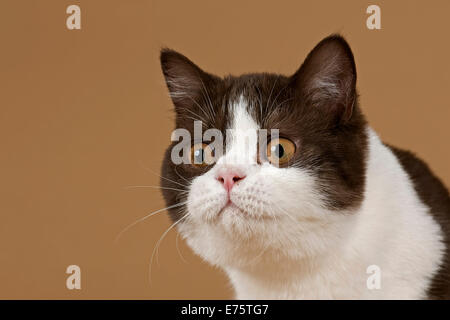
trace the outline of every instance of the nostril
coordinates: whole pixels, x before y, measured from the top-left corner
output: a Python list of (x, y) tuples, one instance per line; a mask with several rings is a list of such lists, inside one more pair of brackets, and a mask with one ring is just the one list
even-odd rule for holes
[(235, 184), (239, 181), (245, 178), (245, 175), (242, 175), (231, 172), (227, 172), (223, 173), (216, 177), (217, 181), (219, 181), (224, 187), (227, 191), (230, 191)]

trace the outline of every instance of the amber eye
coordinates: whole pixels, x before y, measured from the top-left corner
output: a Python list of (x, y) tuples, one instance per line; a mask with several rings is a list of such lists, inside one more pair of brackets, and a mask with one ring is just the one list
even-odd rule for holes
[(281, 165), (285, 164), (292, 158), (294, 154), (296, 149), (295, 144), (291, 141), (287, 139), (283, 138), (277, 138), (270, 141), (267, 146), (267, 158), (272, 164), (277, 165)]
[(196, 143), (191, 149), (191, 164), (198, 167), (206, 166), (213, 163), (214, 161), (213, 151), (211, 147), (203, 143)]

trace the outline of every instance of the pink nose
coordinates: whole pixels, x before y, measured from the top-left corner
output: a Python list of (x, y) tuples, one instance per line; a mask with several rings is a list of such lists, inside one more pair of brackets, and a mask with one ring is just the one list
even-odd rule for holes
[(235, 184), (236, 183), (241, 180), (245, 178), (245, 175), (239, 174), (233, 171), (227, 171), (218, 175), (217, 180), (222, 183), (225, 189), (229, 192)]

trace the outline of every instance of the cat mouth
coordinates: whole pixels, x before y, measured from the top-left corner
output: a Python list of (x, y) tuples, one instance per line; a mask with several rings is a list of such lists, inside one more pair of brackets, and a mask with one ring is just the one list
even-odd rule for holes
[(225, 206), (221, 209), (217, 215), (217, 217), (230, 214), (233, 215), (237, 216), (256, 220), (269, 219), (273, 219), (273, 217), (269, 216), (266, 214), (262, 214), (256, 215), (249, 212), (241, 208), (233, 202), (230, 199)]
[(244, 215), (248, 215), (248, 213), (240, 208), (230, 200), (228, 200), (228, 202), (224, 205), (220, 211), (219, 210), (218, 216), (220, 216), (228, 212), (235, 212)]

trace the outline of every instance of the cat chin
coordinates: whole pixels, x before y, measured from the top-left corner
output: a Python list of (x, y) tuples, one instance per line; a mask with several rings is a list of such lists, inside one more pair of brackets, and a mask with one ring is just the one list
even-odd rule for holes
[(263, 220), (239, 216), (229, 212), (225, 212), (215, 224), (189, 220), (180, 224), (177, 229), (191, 248), (198, 255), (211, 264), (224, 268), (252, 268), (260, 264), (268, 265), (288, 261), (296, 261), (317, 256), (330, 251), (340, 242), (339, 235), (343, 227), (339, 222), (342, 217), (334, 216), (335, 223), (318, 220), (300, 219), (298, 224), (294, 225), (290, 219), (286, 217)]
[[(257, 241), (243, 240), (237, 236), (233, 242), (228, 236), (218, 235), (206, 237), (195, 236), (191, 234), (188, 237), (184, 236), (187, 243), (192, 250), (203, 259), (212, 265), (222, 268), (232, 267), (233, 268), (245, 268), (258, 263), (265, 248)], [(185, 233), (180, 230), (181, 234)]]

